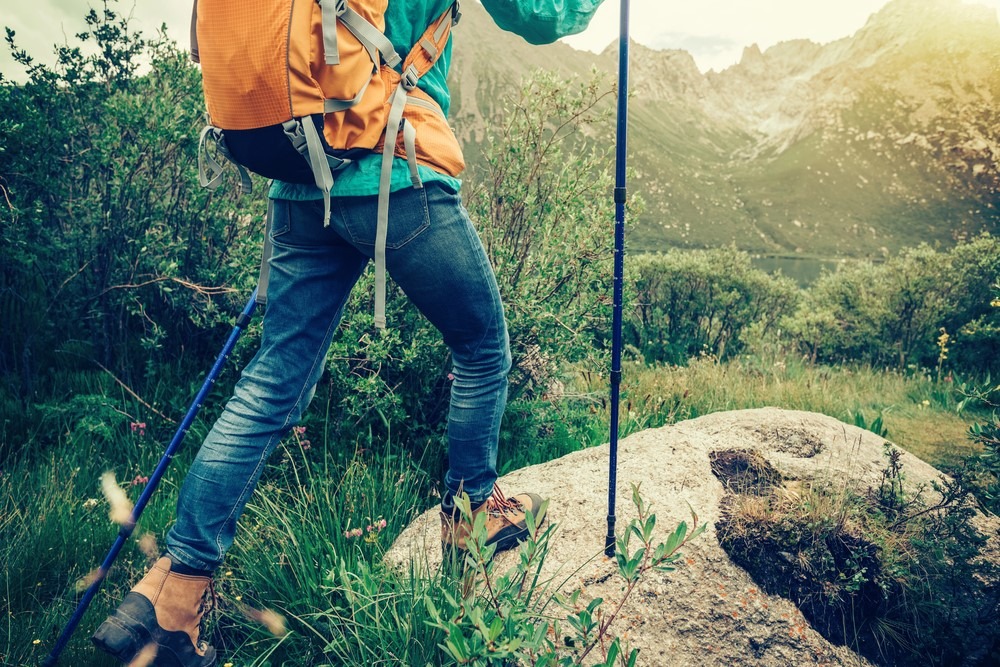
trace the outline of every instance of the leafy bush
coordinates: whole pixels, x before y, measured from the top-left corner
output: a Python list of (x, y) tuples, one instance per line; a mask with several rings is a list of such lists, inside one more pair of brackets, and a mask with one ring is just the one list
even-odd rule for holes
[[(546, 510), (544, 504), (538, 517), (528, 515), (529, 538), (519, 546), (519, 562), (498, 577), (492, 562), (495, 546), (486, 546), (486, 516), (478, 515), (467, 543), (468, 551), (459, 563), (449, 564), (462, 572), (458, 585), (443, 591), (443, 604), (427, 599), (430, 624), (443, 632), (444, 664), (485, 666), (510, 662), (529, 665), (578, 665), (595, 663), (590, 654), (596, 650), (600, 655), (595, 664), (611, 667), (618, 664), (634, 667), (638, 661), (639, 649), (629, 650), (610, 628), (642, 577), (652, 571), (673, 572), (682, 548), (706, 529), (692, 512), (692, 526), (682, 521), (664, 542), (654, 543), (656, 518), (634, 484), (631, 499), (638, 513), (616, 541), (615, 561), (623, 584), (622, 596), (608, 610), (602, 598), (594, 598), (584, 605), (579, 588), (567, 596), (559, 592), (559, 584), (545, 577), (542, 570), (556, 525), (540, 528)], [(468, 497), (457, 501), (466, 520), (472, 520)]]
[[(680, 557), (680, 550), (704, 531), (705, 525), (681, 523), (660, 543), (655, 542), (656, 519), (636, 488), (632, 491), (638, 514), (618, 539), (616, 557), (623, 588), (620, 598), (607, 606), (603, 599), (582, 600), (580, 589), (567, 596), (560, 591), (561, 585), (542, 572), (556, 525), (541, 526), (543, 514), (528, 519), (530, 537), (520, 545), (517, 562), (506, 572), (498, 572), (492, 559), (494, 547), (485, 547), (485, 516), (480, 516), (468, 541), (469, 550), (460, 562), (449, 564), (433, 573), (383, 571), (363, 564), (349, 568), (344, 562), (329, 572), (327, 589), (337, 604), (310, 617), (310, 627), (324, 642), (327, 656), (338, 664), (362, 664), (388, 659), (400, 664), (481, 665), (522, 664), (528, 665), (637, 664), (638, 650), (629, 651), (614, 633), (613, 622), (642, 577), (653, 570), (671, 572)], [(467, 501), (461, 509), (468, 517), (471, 513)]]
[(997, 411), (1000, 407), (1000, 384), (994, 385), (992, 378), (988, 377), (980, 383), (962, 383), (958, 388), (958, 392), (964, 396), (958, 407), (958, 413), (977, 411), (983, 416), (969, 427), (968, 437), (980, 450), (965, 458), (957, 473), (962, 475), (973, 487), (979, 501), (990, 511), (1000, 514), (1000, 415)]
[(626, 340), (637, 348), (647, 362), (685, 363), (688, 359), (709, 353), (720, 359), (737, 354), (743, 349), (751, 332), (757, 338), (774, 333), (782, 316), (792, 311), (799, 297), (795, 282), (783, 276), (773, 276), (752, 267), (749, 255), (732, 247), (700, 251), (671, 250), (663, 254), (649, 254), (636, 257), (631, 261), (636, 275), (634, 305), (628, 321)]
[(992, 236), (984, 235), (945, 252), (926, 246), (905, 250), (882, 264), (860, 263), (845, 266), (836, 272), (823, 275), (806, 293), (795, 314), (783, 324), (797, 339), (801, 347), (812, 359), (830, 362), (849, 360), (903, 368), (910, 366), (932, 369), (949, 360), (952, 367), (965, 371), (979, 372), (1000, 367), (1000, 337), (997, 333), (995, 309), (991, 289), (1000, 276), (1000, 242)]
[[(155, 364), (175, 364), (179, 355), (162, 344), (166, 340), (184, 340), (186, 360), (200, 367), (214, 353), (221, 319), (228, 316), (230, 292), (249, 296), (259, 246), (260, 216), (248, 215), (233, 195), (213, 195), (196, 185), (196, 147), (203, 114), (198, 71), (165, 36), (150, 42), (129, 30), (128, 21), (106, 4), (86, 15), (87, 31), (76, 35), (80, 45), (59, 47), (55, 66), (41, 65), (17, 47), (12, 30), (7, 32), (8, 46), (30, 77), (23, 86), (0, 80), (0, 127), (5, 138), (0, 163), (5, 207), (0, 205), (0, 316), (7, 324), (0, 349), (0, 370), (26, 398), (47, 384), (40, 379), (52, 369), (93, 368), (95, 362), (137, 387)], [(149, 71), (140, 73), (141, 62), (149, 62)]]
[(613, 93), (596, 73), (586, 82), (562, 82), (550, 73), (538, 71), (524, 81), (517, 97), (506, 104), (503, 117), (490, 126), (496, 131), (488, 137), (483, 172), (475, 175), (476, 185), (467, 197), (469, 208), (497, 274), (509, 324), (513, 358), (512, 397), (533, 386), (543, 392), (557, 365), (569, 361), (602, 359), (602, 351), (594, 349), (594, 339), (605, 335), (610, 321), (614, 208), (611, 193), (613, 182), (608, 151), (586, 141), (609, 115), (602, 101)]

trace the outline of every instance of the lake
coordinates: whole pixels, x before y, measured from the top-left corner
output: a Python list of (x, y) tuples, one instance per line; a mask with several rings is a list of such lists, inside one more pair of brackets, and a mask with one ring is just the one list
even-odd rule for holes
[(772, 274), (779, 271), (784, 275), (793, 279), (802, 287), (806, 287), (816, 281), (823, 271), (835, 271), (838, 265), (852, 260), (811, 258), (807, 257), (771, 256), (759, 256), (753, 255), (751, 260), (754, 267)]

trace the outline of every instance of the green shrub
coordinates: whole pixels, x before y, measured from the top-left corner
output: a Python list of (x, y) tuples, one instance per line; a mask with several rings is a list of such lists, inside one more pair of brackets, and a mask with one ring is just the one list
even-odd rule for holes
[(596, 338), (607, 338), (611, 311), (613, 205), (611, 164), (607, 149), (583, 139), (599, 131), (609, 112), (602, 101), (613, 93), (596, 72), (587, 82), (562, 82), (550, 73), (538, 71), (524, 81), (517, 96), (506, 103), (503, 117), (489, 127), (496, 128), (488, 137), (483, 172), (473, 174), (475, 184), (466, 201), (496, 272), (509, 324), (514, 367), (511, 379), (511, 395), (517, 397), (525, 390), (535, 389), (542, 394), (559, 365), (573, 361), (590, 360), (603, 363), (604, 352), (593, 345)]
[(996, 514), (1000, 513), (1000, 413), (1000, 384), (994, 384), (989, 376), (984, 381), (977, 383), (964, 383), (957, 388), (963, 398), (958, 407), (959, 414), (966, 411), (979, 413), (979, 419), (970, 426), (968, 435), (970, 439), (980, 450), (966, 457), (956, 472), (964, 477), (973, 488), (980, 503), (990, 511)]
[(647, 362), (685, 363), (688, 359), (706, 354), (722, 359), (742, 352), (750, 334), (757, 338), (774, 334), (781, 317), (793, 309), (798, 299), (798, 291), (793, 280), (780, 276), (773, 276), (752, 267), (749, 255), (732, 247), (698, 251), (671, 250), (665, 253), (641, 255), (631, 260), (636, 275), (634, 303), (628, 321), (626, 340), (638, 349)]
[[(0, 349), (0, 372), (15, 380), (23, 397), (46, 393), (45, 373), (53, 369), (94, 369), (94, 361), (139, 388), (152, 363), (176, 364), (176, 349), (163, 346), (166, 340), (184, 340), (184, 362), (200, 368), (210, 362), (231, 306), (228, 296), (249, 297), (260, 243), (261, 215), (249, 215), (235, 193), (213, 194), (198, 187), (196, 149), (204, 115), (198, 70), (175, 44), (164, 37), (149, 42), (129, 29), (128, 20), (107, 4), (86, 14), (87, 31), (77, 35), (78, 45), (58, 46), (55, 66), (41, 65), (17, 47), (12, 30), (6, 39), (15, 59), (29, 72), (26, 84), (0, 81), (0, 128), (5, 140), (0, 156), (4, 205), (0, 208), (0, 316), (7, 324)], [(149, 62), (149, 72), (140, 73), (140, 62)]]
[[(516, 564), (505, 572), (498, 572), (492, 560), (493, 547), (485, 547), (485, 515), (476, 520), (465, 557), (433, 573), (384, 571), (380, 568), (338, 566), (329, 573), (327, 589), (337, 602), (331, 609), (311, 616), (310, 629), (324, 641), (327, 656), (338, 664), (368, 664), (389, 659), (395, 664), (483, 665), (523, 664), (528, 665), (637, 664), (638, 650), (629, 651), (614, 632), (614, 620), (642, 577), (651, 570), (672, 571), (683, 547), (705, 530), (705, 525), (680, 523), (663, 542), (655, 542), (655, 518), (635, 488), (632, 495), (639, 514), (618, 538), (616, 555), (623, 591), (618, 601), (582, 600), (580, 589), (567, 596), (542, 570), (556, 525), (541, 526), (543, 514), (528, 519), (530, 537), (520, 545)], [(461, 510), (469, 517), (471, 513), (467, 500)]]
[[(477, 516), (467, 542), (468, 552), (456, 562), (443, 566), (461, 572), (459, 580), (442, 591), (443, 603), (427, 597), (428, 623), (443, 632), (441, 664), (485, 666), (510, 663), (532, 665), (636, 665), (640, 651), (628, 648), (611, 630), (615, 620), (643, 576), (651, 571), (672, 572), (680, 558), (680, 549), (699, 536), (706, 528), (692, 512), (692, 526), (682, 521), (664, 542), (655, 542), (656, 517), (642, 497), (637, 485), (632, 486), (632, 501), (638, 513), (616, 540), (617, 573), (624, 586), (620, 597), (605, 608), (603, 598), (593, 598), (584, 605), (579, 588), (567, 596), (560, 592), (558, 582), (545, 577), (542, 570), (556, 525), (541, 528), (546, 508), (545, 504), (537, 517), (528, 515), (529, 538), (519, 546), (519, 561), (505, 573), (497, 574), (492, 560), (495, 546), (486, 546), (486, 516)], [(468, 497), (456, 501), (467, 520), (472, 520)]]
[(783, 323), (811, 359), (832, 362), (850, 360), (900, 368), (940, 369), (946, 362), (949, 368), (978, 373), (1000, 367), (1000, 337), (997, 330), (997, 316), (992, 289), (1000, 275), (1000, 242), (988, 234), (944, 252), (926, 246), (905, 250), (882, 264), (862, 263), (846, 265), (836, 272), (824, 274), (805, 294), (796, 312)]

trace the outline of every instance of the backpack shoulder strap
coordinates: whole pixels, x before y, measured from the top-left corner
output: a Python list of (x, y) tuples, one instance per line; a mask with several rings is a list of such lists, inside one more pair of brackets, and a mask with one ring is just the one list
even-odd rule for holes
[(408, 54), (402, 66), (404, 79), (409, 75), (418, 78), (423, 76), (430, 70), (440, 57), (446, 46), (451, 33), (451, 28), (459, 22), (461, 16), (458, 0), (457, 0), (429, 26)]
[[(378, 54), (381, 54), (382, 60), (391, 67), (397, 66), (402, 60), (389, 39), (382, 32), (345, 3), (344, 10), (339, 16), (341, 23), (353, 34), (369, 53), (374, 63), (378, 63)], [(324, 24), (324, 39), (329, 31), (336, 34), (336, 30), (328, 31)]]

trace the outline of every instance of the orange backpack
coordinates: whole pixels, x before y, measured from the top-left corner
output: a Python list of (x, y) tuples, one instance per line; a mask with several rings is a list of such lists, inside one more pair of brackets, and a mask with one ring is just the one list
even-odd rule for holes
[[(215, 188), (221, 180), (222, 166), (207, 150), (212, 139), (222, 155), (237, 165), (245, 192), (251, 183), (246, 170), (286, 182), (314, 184), (324, 193), (325, 221), (330, 215), (329, 193), (336, 172), (362, 153), (383, 153), (375, 254), (376, 274), (376, 326), (384, 326), (385, 229), (388, 223), (388, 198), (393, 155), (407, 158), (414, 187), (422, 187), (416, 165), (423, 164), (455, 177), (465, 168), (461, 149), (439, 105), (416, 84), (430, 70), (446, 46), (452, 26), (460, 19), (457, 1), (432, 23), (403, 60), (384, 34), (384, 15), (388, 0), (195, 0), (192, 28), (192, 58), (201, 64), (209, 124), (202, 132), (199, 153), (199, 172), (202, 185)], [(266, 266), (262, 273), (259, 300), (266, 300)], [(395, 148), (385, 151), (386, 142)]]

